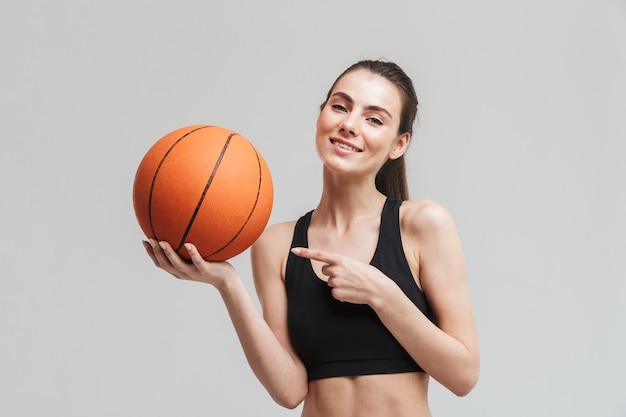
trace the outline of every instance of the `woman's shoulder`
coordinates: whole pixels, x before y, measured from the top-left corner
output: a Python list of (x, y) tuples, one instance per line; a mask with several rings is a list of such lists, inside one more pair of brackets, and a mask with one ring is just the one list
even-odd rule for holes
[(286, 221), (272, 224), (265, 229), (261, 235), (252, 246), (253, 251), (262, 253), (266, 256), (275, 256), (278, 254), (288, 253), (292, 239), (296, 221)]
[(251, 248), (251, 257), (255, 280), (260, 280), (261, 278), (278, 277), (282, 278), (291, 246), (291, 243), (296, 221), (287, 221), (273, 224), (267, 227), (256, 241)]
[(402, 229), (406, 229), (415, 233), (421, 234), (431, 232), (435, 232), (439, 230), (444, 230), (454, 226), (454, 221), (449, 211), (441, 204), (433, 200), (424, 198), (408, 200), (403, 202), (400, 211), (400, 220)]
[(276, 239), (282, 240), (287, 237), (291, 238), (292, 237), (296, 222), (296, 220), (288, 221), (275, 223), (268, 226), (264, 231), (261, 236), (261, 238), (272, 241)]

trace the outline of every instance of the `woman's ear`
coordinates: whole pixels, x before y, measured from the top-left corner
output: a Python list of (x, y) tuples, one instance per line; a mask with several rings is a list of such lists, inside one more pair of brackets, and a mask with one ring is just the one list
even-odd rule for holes
[(405, 132), (398, 137), (388, 156), (390, 159), (394, 160), (402, 156), (405, 152), (409, 145), (411, 138), (411, 133)]

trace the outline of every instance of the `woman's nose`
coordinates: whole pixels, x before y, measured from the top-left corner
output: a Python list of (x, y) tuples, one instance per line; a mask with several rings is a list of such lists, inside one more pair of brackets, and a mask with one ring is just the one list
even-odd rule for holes
[(353, 136), (357, 135), (357, 123), (352, 116), (353, 115), (349, 115), (344, 118), (340, 126), (340, 130), (344, 133)]

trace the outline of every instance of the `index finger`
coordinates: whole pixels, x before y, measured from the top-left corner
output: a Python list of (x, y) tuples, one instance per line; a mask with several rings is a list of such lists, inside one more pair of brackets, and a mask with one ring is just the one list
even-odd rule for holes
[(333, 263), (338, 261), (339, 256), (333, 253), (327, 252), (320, 250), (300, 247), (291, 248), (291, 252), (300, 257), (306, 258), (323, 262), (328, 264)]

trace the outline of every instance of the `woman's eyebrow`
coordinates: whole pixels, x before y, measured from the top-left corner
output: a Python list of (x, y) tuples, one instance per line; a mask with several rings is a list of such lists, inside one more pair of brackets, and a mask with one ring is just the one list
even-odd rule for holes
[[(366, 106), (366, 109), (385, 113), (391, 120), (393, 118), (389, 111), (384, 108), (384, 107), (373, 105), (368, 105), (370, 106)], [(332, 93), (331, 97), (333, 96), (337, 96), (352, 104), (354, 103), (353, 99), (347, 94), (343, 92), (339, 91)]]

